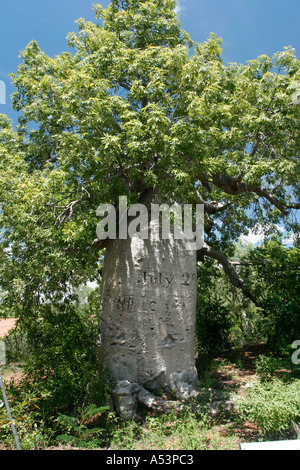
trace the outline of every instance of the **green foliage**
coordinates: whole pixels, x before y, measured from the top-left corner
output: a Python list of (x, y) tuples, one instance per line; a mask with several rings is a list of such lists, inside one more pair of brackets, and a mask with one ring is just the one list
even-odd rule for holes
[(282, 367), (282, 360), (274, 357), (270, 356), (261, 355), (258, 360), (256, 366), (256, 372), (260, 378), (261, 381), (268, 381), (272, 379), (275, 375), (275, 372)]
[[(48, 399), (48, 393), (40, 391), (36, 384), (32, 383), (30, 384), (23, 380), (21, 384), (16, 384), (12, 382), (6, 387), (6, 391), (12, 415), (22, 450), (42, 449), (46, 447), (53, 434), (50, 426), (45, 426), (45, 418), (40, 407), (42, 401)], [(4, 406), (0, 410), (0, 442), (7, 445), (10, 448), (15, 449), (15, 444)]]
[(201, 303), (198, 307), (197, 314), (196, 335), (200, 351), (207, 354), (212, 354), (214, 355), (230, 348), (229, 334), (232, 323), (232, 319), (230, 316), (230, 310), (216, 301), (212, 301), (207, 298), (200, 298)]
[(242, 399), (238, 404), (238, 411), (244, 419), (250, 419), (258, 425), (267, 436), (271, 437), (280, 432), (287, 431), (293, 422), (300, 424), (300, 380), (296, 380), (286, 383), (281, 380), (272, 378), (273, 380), (265, 382), (259, 381), (249, 388)]
[(229, 436), (222, 439), (215, 430), (211, 430), (211, 423), (209, 417), (204, 414), (195, 413), (190, 408), (185, 408), (182, 412), (178, 413), (171, 412), (160, 416), (152, 417), (148, 416), (141, 427), (135, 422), (124, 423), (114, 430), (111, 437), (111, 448), (116, 449), (133, 450), (175, 450), (179, 449), (184, 450), (203, 450), (232, 449), (233, 445), (233, 438)]
[(300, 370), (299, 366), (291, 362), (291, 354), (285, 357), (261, 355), (256, 363), (256, 372), (262, 382), (272, 380), (272, 378), (276, 377), (286, 381), (296, 378), (300, 378)]
[[(206, 260), (205, 262), (198, 266), (198, 277), (196, 327), (197, 348), (199, 352), (213, 356), (223, 351), (233, 348), (238, 348), (247, 343), (260, 341), (264, 339), (262, 334), (258, 327), (260, 317), (260, 313), (259, 309), (232, 286), (222, 269), (210, 260)], [(255, 293), (255, 287), (249, 282), (250, 289)]]
[(63, 434), (57, 435), (56, 439), (59, 443), (72, 445), (72, 447), (87, 448), (91, 449), (99, 447), (103, 433), (103, 429), (96, 427), (92, 427), (88, 425), (89, 419), (101, 416), (101, 414), (106, 412), (109, 408), (104, 406), (98, 407), (93, 404), (83, 408), (78, 411), (77, 416), (71, 416), (60, 414), (56, 419), (58, 428), (62, 430)]
[(286, 247), (279, 240), (273, 239), (266, 241), (263, 245), (254, 248), (238, 245), (232, 258), (238, 260), (237, 269), (240, 275), (244, 279), (257, 300), (257, 306), (245, 299), (231, 286), (222, 270), (207, 261), (198, 268), (198, 278), (197, 336), (199, 351), (213, 353), (233, 347), (238, 347), (250, 342), (267, 342), (269, 346), (274, 352), (291, 357), (292, 352), (291, 345), (300, 335), (299, 296), (299, 270), (300, 260), (298, 247)]
[[(300, 63), (291, 47), (271, 58), (263, 55), (245, 65), (225, 65), (222, 60), (221, 39), (212, 33), (204, 44), (194, 44), (181, 26), (175, 13), (173, 0), (112, 0), (108, 8), (94, 7), (98, 24), (78, 19), (78, 32), (68, 35), (69, 46), (74, 49), (51, 58), (32, 40), (21, 54), (18, 72), (11, 76), (15, 91), (12, 98), (13, 107), (20, 114), (15, 130), (6, 116), (0, 115), (0, 306), (2, 314), (18, 317), (31, 351), (26, 368), (39, 388), (43, 410), (69, 408), (82, 403), (97, 372), (95, 306), (99, 301), (98, 293), (85, 304), (78, 306), (78, 289), (90, 281), (97, 281), (103, 253), (92, 248), (97, 224), (96, 209), (102, 203), (115, 203), (120, 195), (127, 195), (129, 203), (136, 201), (142, 191), (153, 186), (167, 199), (195, 204), (195, 185), (202, 199), (224, 208), (205, 213), (206, 241), (229, 256), (234, 255), (234, 242), (249, 229), (260, 223), (271, 230), (277, 222), (297, 231), (299, 225), (290, 221), (287, 210), (299, 197), (299, 108), (293, 101), (295, 83), (300, 79)], [(249, 274), (252, 284), (260, 291), (269, 341), (277, 348), (285, 347), (299, 336), (299, 316), (297, 312), (299, 251), (269, 245), (254, 252), (251, 259), (264, 258), (260, 271), (254, 266)], [(249, 334), (242, 313), (245, 308), (252, 328), (258, 312), (232, 293), (218, 267), (204, 265), (200, 284), (197, 325), (199, 342), (205, 351), (214, 352), (228, 346), (228, 336), (237, 325), (242, 340)]]
[[(92, 248), (97, 222), (95, 212), (100, 203), (115, 203), (119, 195), (127, 195), (130, 202), (135, 202), (141, 191), (155, 185), (165, 198), (195, 204), (195, 183), (203, 199), (229, 204), (226, 210), (206, 215), (208, 242), (229, 252), (239, 235), (263, 220), (267, 224), (287, 220), (277, 207), (287, 207), (293, 198), (297, 198), (298, 170), (298, 117), (296, 105), (291, 105), (294, 83), (299, 79), (300, 67), (293, 50), (289, 48), (271, 58), (264, 55), (244, 65), (231, 64), (227, 66), (222, 62), (221, 40), (213, 33), (204, 44), (194, 44), (182, 28), (174, 10), (174, 0), (124, 1), (113, 0), (106, 10), (99, 5), (94, 6), (98, 24), (78, 19), (78, 32), (70, 34), (68, 39), (74, 53), (65, 52), (53, 58), (46, 55), (33, 40), (23, 52), (17, 73), (11, 76), (14, 86), (13, 107), (22, 113), (16, 130), (5, 116), (0, 117), (0, 221), (2, 230), (0, 256), (1, 308), (13, 311), (16, 316), (28, 316), (42, 300), (65, 299), (70, 286), (75, 288), (96, 277), (100, 253)], [(266, 185), (278, 202), (276, 211), (270, 211), (270, 198), (258, 197), (262, 191), (238, 191), (241, 177), (250, 189)], [(222, 186), (215, 185), (215, 173), (226, 179)], [(228, 189), (227, 178), (235, 178), (237, 187)]]
[(243, 419), (249, 419), (256, 423), (266, 437), (274, 437), (279, 433), (288, 432), (292, 426), (298, 428), (300, 421), (300, 393), (299, 366), (294, 366), (291, 362), (291, 358), (286, 358), (262, 355), (256, 360), (256, 372), (258, 377), (257, 381), (253, 383), (237, 401), (237, 410)]
[(299, 268), (300, 264), (300, 252), (298, 248), (289, 248), (276, 241), (270, 241), (252, 251), (248, 258), (253, 264), (251, 267), (251, 275), (254, 280), (253, 284), (258, 296), (260, 297), (260, 304), (263, 310), (261, 318), (261, 325), (264, 330), (269, 345), (276, 351), (290, 353), (292, 343), (300, 337), (300, 318), (299, 313), (300, 285), (300, 272)]
[(97, 357), (96, 340), (97, 326), (93, 320), (89, 318), (90, 310), (85, 311), (65, 303), (60, 305), (45, 305), (41, 308), (36, 322), (27, 325), (27, 339), (32, 351), (28, 356), (25, 365), (25, 369), (29, 377), (37, 383), (41, 392), (48, 392), (47, 398), (40, 406), (52, 411), (64, 408), (72, 408), (82, 402), (95, 379), (99, 386), (98, 397), (105, 398), (105, 386), (98, 381), (97, 376), (99, 369)]
[(98, 361), (98, 356), (96, 344), (97, 332), (97, 316), (99, 301), (99, 291), (87, 288), (81, 288), (78, 294), (80, 301), (76, 302), (65, 301), (60, 303), (44, 303), (34, 310), (35, 316), (29, 315), (22, 317), (15, 332), (6, 338), (6, 359), (8, 363), (17, 361), (22, 363), (23, 371), (27, 376), (29, 385), (34, 381), (34, 386), (44, 398), (38, 406), (46, 413), (55, 413), (62, 409), (72, 409), (84, 401), (94, 401), (98, 404), (104, 403), (107, 398), (107, 383), (104, 373), (99, 374), (101, 367)]
[[(7, 386), (7, 392), (22, 448), (27, 450), (48, 448), (59, 446), (63, 448), (93, 449), (130, 450), (204, 450), (237, 449), (239, 440), (243, 438), (241, 433), (243, 422), (251, 420), (258, 425), (261, 432), (260, 438), (269, 439), (279, 439), (291, 434), (290, 428), (297, 430), (300, 424), (299, 389), (300, 383), (297, 370), (285, 371), (285, 377), (281, 368), (289, 366), (286, 359), (264, 356), (260, 356), (257, 362), (256, 372), (259, 377), (245, 387), (244, 377), (250, 371), (236, 366), (236, 359), (234, 369), (229, 360), (216, 361), (207, 373), (208, 382), (201, 382), (200, 397), (196, 402), (180, 404), (181, 411), (172, 410), (162, 414), (145, 413), (140, 422), (122, 420), (102, 405), (91, 404), (82, 404), (72, 410), (61, 410), (54, 414), (46, 413), (43, 404), (47, 398), (40, 390), (39, 384), (25, 381)], [(227, 398), (234, 397), (235, 408), (232, 412), (222, 412), (222, 407), (215, 418), (207, 412), (209, 404), (216, 399), (216, 390), (220, 400), (224, 399), (224, 383), (215, 378), (216, 369), (234, 380), (225, 393)], [(2, 406), (0, 410), (0, 441), (9, 448), (14, 448), (13, 438)], [(230, 391), (237, 390), (237, 382), (240, 378), (241, 387), (238, 394), (230, 395)], [(257, 441), (259, 436), (255, 435), (252, 440)], [(214, 372), (214, 378), (209, 373)]]

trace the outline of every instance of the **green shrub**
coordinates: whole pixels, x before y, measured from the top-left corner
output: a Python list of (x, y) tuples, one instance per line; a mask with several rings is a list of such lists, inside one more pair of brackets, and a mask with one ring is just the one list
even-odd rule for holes
[(132, 421), (128, 422), (124, 422), (115, 428), (111, 435), (110, 447), (113, 449), (126, 450), (179, 450), (211, 450), (230, 449), (234, 448), (234, 444), (235, 436), (220, 436), (215, 428), (212, 427), (211, 421), (208, 415), (196, 413), (187, 408), (178, 413), (171, 411), (165, 414), (153, 417), (149, 415), (141, 425)]
[(104, 430), (100, 427), (89, 426), (89, 420), (94, 418), (108, 411), (109, 407), (98, 407), (93, 404), (86, 407), (83, 407), (78, 411), (76, 415), (72, 416), (61, 414), (57, 417), (56, 422), (59, 428), (63, 433), (58, 435), (55, 440), (59, 443), (72, 445), (74, 447), (93, 449), (99, 447), (101, 442), (101, 437), (104, 432)]
[[(6, 386), (6, 391), (12, 417), (14, 421), (19, 442), (22, 450), (32, 450), (45, 448), (53, 433), (50, 427), (45, 426), (45, 417), (40, 409), (40, 403), (46, 396), (41, 394), (38, 388), (37, 384), (31, 384), (29, 389), (27, 382), (15, 383), (11, 380)], [(15, 443), (5, 408), (0, 406), (0, 443), (4, 445), (8, 449), (15, 449)]]
[(281, 357), (261, 355), (256, 362), (256, 373), (259, 377), (261, 381), (268, 381), (275, 377), (279, 377), (283, 380), (292, 380), (296, 378), (300, 378), (300, 369), (299, 365), (293, 364), (291, 360), (291, 355), (292, 353), (290, 349), (290, 353), (286, 356)]
[(262, 430), (264, 434), (270, 437), (280, 432), (288, 431), (293, 421), (296, 425), (300, 423), (300, 380), (294, 380), (289, 383), (284, 382), (276, 377), (271, 380), (267, 381), (258, 380), (252, 387), (248, 389), (246, 393), (237, 403), (237, 410), (243, 419), (249, 419), (256, 423), (258, 427)]
[(196, 324), (196, 335), (199, 352), (207, 354), (216, 354), (225, 350), (230, 349), (229, 333), (232, 325), (232, 318), (230, 313), (230, 309), (218, 302), (204, 297), (202, 297), (200, 302), (198, 298), (198, 302)]
[(267, 380), (271, 380), (275, 375), (276, 371), (282, 367), (282, 359), (271, 356), (269, 356), (261, 355), (256, 362), (256, 372), (262, 381)]
[(257, 248), (251, 252), (248, 259), (253, 265), (251, 268), (252, 277), (256, 278), (256, 284), (255, 288), (256, 296), (259, 300), (262, 311), (261, 323), (269, 346), (273, 351), (281, 353), (291, 346), (293, 341), (300, 338), (300, 317), (299, 313), (300, 283), (299, 284), (300, 274), (299, 266), (300, 258), (300, 252), (299, 248), (294, 248), (286, 247), (276, 240), (266, 242), (263, 246)]
[(39, 386), (41, 393), (47, 393), (47, 400), (43, 400), (42, 406), (47, 407), (52, 412), (61, 408), (74, 408), (81, 405), (93, 381), (98, 380), (97, 376), (99, 368), (96, 344), (97, 326), (95, 321), (90, 317), (89, 310), (84, 308), (79, 308), (71, 304), (62, 304), (60, 305), (46, 305), (42, 307), (39, 318), (27, 327), (27, 335), (30, 353), (26, 361), (25, 369), (30, 380)]

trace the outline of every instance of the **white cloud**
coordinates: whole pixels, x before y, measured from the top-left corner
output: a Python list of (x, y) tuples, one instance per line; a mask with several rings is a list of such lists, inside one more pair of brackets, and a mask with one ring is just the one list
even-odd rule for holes
[(95, 281), (88, 281), (86, 285), (88, 288), (95, 289), (99, 286), (99, 283)]
[(286, 234), (285, 238), (283, 238), (283, 244), (289, 246), (294, 245), (297, 239), (296, 235), (294, 234)]
[[(254, 245), (258, 245), (263, 243), (265, 237), (264, 232), (261, 226), (258, 226), (253, 229), (249, 231), (250, 232), (246, 235), (242, 235), (240, 238), (240, 242), (250, 243), (250, 244)], [(296, 238), (297, 237), (293, 234), (288, 233), (284, 227), (276, 224), (276, 228), (280, 234), (282, 238), (282, 243), (285, 245), (293, 245), (295, 242)]]
[(258, 227), (254, 229), (249, 231), (248, 235), (243, 235), (240, 237), (240, 241), (243, 242), (250, 243), (254, 245), (256, 245), (262, 243), (264, 240), (264, 235), (263, 231), (261, 227)]
[(182, 0), (176, 0), (176, 3), (175, 10), (174, 10), (177, 15), (180, 15), (185, 9), (185, 8), (182, 4)]

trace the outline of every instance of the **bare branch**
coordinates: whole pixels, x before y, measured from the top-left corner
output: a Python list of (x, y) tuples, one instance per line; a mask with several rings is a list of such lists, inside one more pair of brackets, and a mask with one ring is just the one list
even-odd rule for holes
[(131, 91), (131, 84), (129, 83), (125, 80), (119, 80), (118, 83), (120, 86), (128, 91)]
[(290, 206), (288, 207), (291, 209), (300, 209), (300, 203), (295, 203)]
[(230, 281), (235, 287), (239, 288), (243, 291), (244, 295), (248, 297), (255, 305), (259, 305), (258, 304), (255, 298), (254, 298), (247, 285), (237, 272), (232, 262), (228, 260), (224, 254), (215, 250), (211, 247), (205, 243), (204, 243), (203, 247), (198, 251), (198, 258), (205, 256), (212, 258), (219, 262), (222, 266), (225, 273), (228, 277)]
[(231, 201), (223, 204), (219, 202), (215, 201), (211, 201), (209, 202), (205, 201), (196, 189), (194, 189), (195, 194), (198, 202), (204, 205), (205, 212), (208, 214), (215, 214), (219, 212), (221, 212), (227, 209), (230, 204), (231, 206)]
[(234, 266), (254, 266), (256, 264), (260, 264), (258, 263), (248, 262), (234, 261), (230, 263)]
[(52, 163), (56, 163), (58, 159), (58, 155), (51, 156), (51, 154), (47, 155), (50, 157), (45, 161), (45, 164)]
[[(69, 221), (71, 219), (74, 209), (74, 208), (77, 204), (81, 203), (81, 199), (78, 200), (74, 201), (73, 201), (68, 204), (69, 205), (65, 207), (64, 211), (60, 214), (58, 216), (56, 219), (55, 224), (55, 226), (58, 221), (61, 226), (67, 217)], [(67, 216), (68, 214), (68, 218)]]
[(232, 195), (238, 195), (244, 193), (248, 193), (253, 192), (262, 197), (266, 199), (272, 204), (280, 210), (282, 214), (286, 215), (289, 213), (288, 208), (281, 203), (272, 193), (262, 187), (241, 181), (242, 178), (240, 174), (238, 177), (233, 177), (229, 175), (223, 174), (212, 174), (212, 181), (214, 185), (220, 188), (225, 192)]
[(256, 141), (253, 148), (251, 153), (250, 156), (253, 157), (254, 157), (258, 150), (261, 142), (263, 142), (265, 139), (264, 133), (258, 132), (256, 137)]

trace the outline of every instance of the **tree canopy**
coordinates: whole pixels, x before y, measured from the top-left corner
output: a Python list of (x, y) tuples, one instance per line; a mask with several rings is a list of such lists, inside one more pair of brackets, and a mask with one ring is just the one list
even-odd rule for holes
[(100, 246), (95, 243), (97, 219), (96, 210), (100, 203), (116, 203), (118, 196), (126, 194), (133, 203), (145, 189), (155, 187), (164, 198), (195, 204), (200, 202), (205, 208), (205, 244), (198, 257), (211, 257), (220, 262), (235, 284), (250, 294), (227, 257), (232, 255), (234, 243), (241, 235), (258, 224), (271, 233), (278, 223), (297, 233), (298, 225), (295, 212), (299, 207), (299, 114), (298, 89), (300, 77), (300, 64), (291, 46), (271, 57), (263, 55), (245, 64), (225, 64), (222, 59), (221, 39), (212, 33), (205, 43), (195, 43), (183, 29), (174, 10), (174, 0), (129, 1), (113, 0), (106, 9), (99, 5), (94, 6), (96, 23), (78, 19), (78, 32), (67, 35), (70, 51), (51, 58), (32, 40), (23, 52), (17, 73), (11, 76), (15, 89), (12, 99), (13, 108), (21, 114), (16, 129), (6, 117), (0, 115), (0, 194), (1, 256), (0, 277), (3, 305), (19, 306), (21, 312), (37, 312), (42, 303), (65, 300), (74, 296), (73, 287), (97, 277)]

